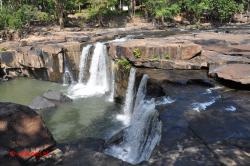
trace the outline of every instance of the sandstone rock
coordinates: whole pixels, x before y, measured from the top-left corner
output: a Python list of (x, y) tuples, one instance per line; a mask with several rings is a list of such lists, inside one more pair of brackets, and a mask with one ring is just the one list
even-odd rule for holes
[(233, 64), (237, 63), (246, 64), (250, 64), (250, 59), (246, 57), (242, 56), (235, 56), (222, 54), (217, 52), (213, 51), (204, 50), (202, 53), (202, 56), (204, 56), (205, 60), (208, 64), (214, 64), (221, 65), (226, 64), (230, 64), (234, 63)]
[(70, 42), (76, 41), (81, 43), (83, 42), (86, 42), (90, 40), (90, 37), (88, 36), (84, 36), (81, 35), (77, 36), (72, 36), (66, 37), (66, 39), (69, 43)]
[(19, 157), (25, 160), (31, 157), (28, 154), (45, 150), (55, 145), (55, 142), (51, 134), (44, 124), (40, 116), (33, 110), (26, 106), (10, 103), (0, 103), (0, 146), (11, 150), (17, 154), (21, 154), (22, 151), (24, 155), (19, 155)]
[[(160, 59), (187, 60), (191, 59), (200, 53), (201, 53), (201, 46), (198, 45), (191, 42), (181, 41), (170, 41), (163, 39), (133, 39), (135, 40), (130, 40), (125, 42), (119, 43), (111, 43), (110, 45), (109, 54), (114, 58), (118, 58), (125, 57), (131, 61), (137, 61), (138, 59), (142, 60), (155, 59)], [(134, 53), (139, 55), (139, 57), (135, 57)]]
[(63, 102), (70, 102), (73, 100), (71, 99), (67, 96), (60, 92), (56, 91), (47, 91), (49, 92), (45, 92), (42, 96), (47, 99), (52, 101)]
[(33, 100), (29, 106), (31, 109), (38, 110), (44, 110), (54, 108), (56, 107), (56, 103), (55, 105), (54, 103), (50, 101), (45, 98), (39, 96), (34, 99)]
[(248, 85), (250, 84), (250, 64), (229, 64), (225, 65), (212, 67), (209, 68), (209, 75), (214, 76), (216, 76), (223, 79), (232, 81), (243, 84)]
[(20, 66), (16, 60), (16, 56), (14, 51), (2, 51), (4, 52), (0, 52), (0, 67), (8, 67), (6, 68), (10, 67), (14, 68), (16, 67), (20, 67)]

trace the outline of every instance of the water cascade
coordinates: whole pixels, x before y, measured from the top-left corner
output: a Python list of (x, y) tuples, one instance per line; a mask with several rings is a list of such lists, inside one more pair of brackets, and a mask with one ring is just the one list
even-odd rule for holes
[[(89, 71), (90, 75), (89, 79), (86, 83), (82, 83), (82, 78), (84, 78), (85, 77), (81, 75), (81, 79), (80, 77), (79, 80), (78, 84), (71, 86), (68, 91), (68, 95), (72, 98), (81, 98), (99, 95), (103, 95), (110, 91), (109, 79), (110, 75), (109, 69), (107, 66), (107, 49), (104, 43), (96, 43), (95, 46)], [(87, 46), (83, 49), (83, 53), (81, 58), (83, 62), (80, 62), (85, 65), (81, 65), (81, 70), (83, 70), (79, 73), (84, 73), (85, 67), (86, 67), (85, 63), (87, 58), (86, 58), (88, 53), (86, 52), (89, 50), (89, 46)]]
[(111, 84), (110, 88), (110, 92), (109, 99), (107, 99), (111, 102), (115, 101), (114, 100), (115, 85), (115, 70), (114, 72), (115, 65), (114, 61), (111, 61), (111, 67), (110, 72), (111, 70), (111, 76), (109, 82), (110, 80), (110, 86)]
[(64, 68), (63, 81), (63, 85), (75, 84), (73, 83), (75, 83), (73, 75), (69, 67), (69, 63), (65, 55), (66, 54), (63, 54), (64, 64)]
[(79, 71), (78, 83), (83, 83), (83, 82), (85, 78), (84, 78), (86, 70), (87, 62), (89, 54), (89, 51), (91, 47), (91, 45), (87, 45), (87, 46), (83, 48), (80, 60)]
[(131, 116), (132, 115), (134, 100), (133, 101), (134, 97), (134, 86), (135, 82), (136, 70), (135, 68), (131, 68), (130, 71), (128, 85), (125, 98), (125, 104), (123, 110), (123, 114), (121, 115), (117, 115), (117, 119), (122, 121), (126, 126), (129, 125)]
[(159, 142), (161, 138), (161, 123), (158, 119), (158, 113), (155, 108), (155, 99), (147, 100), (145, 98), (146, 91), (146, 87), (148, 76), (144, 75), (140, 83), (138, 91), (136, 97), (136, 99), (131, 118), (130, 126), (124, 130), (123, 135), (123, 141), (118, 144), (114, 144), (109, 147), (105, 149), (105, 153), (112, 156), (132, 164), (137, 164), (141, 162), (149, 159), (155, 147)]

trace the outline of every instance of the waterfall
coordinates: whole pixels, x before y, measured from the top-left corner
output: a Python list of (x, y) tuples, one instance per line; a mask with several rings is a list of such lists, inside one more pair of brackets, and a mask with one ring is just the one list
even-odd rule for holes
[(130, 119), (133, 109), (134, 99), (133, 101), (134, 97), (134, 86), (135, 82), (136, 70), (135, 68), (131, 68), (130, 71), (128, 83), (128, 85), (125, 98), (125, 104), (123, 110), (123, 114), (121, 115), (117, 115), (117, 119), (122, 121), (125, 125), (128, 125), (130, 123)]
[(95, 88), (96, 92), (100, 92), (100, 93), (109, 91), (109, 88), (107, 74), (108, 76), (107, 69), (107, 50), (106, 46), (102, 43), (97, 43), (95, 47), (89, 72), (90, 72), (90, 77), (87, 83), (87, 86)]
[(84, 76), (86, 75), (84, 75), (86, 71), (87, 62), (90, 48), (91, 48), (91, 45), (87, 45), (87, 46), (83, 48), (80, 60), (79, 71), (78, 83), (83, 83), (84, 79), (85, 79)]
[(111, 102), (115, 101), (114, 100), (115, 85), (115, 70), (114, 72), (115, 65), (113, 60), (111, 63), (111, 68), (110, 66), (111, 70), (111, 75), (110, 79), (111, 77), (110, 84), (111, 84), (110, 88), (110, 92), (109, 99), (107, 99)]
[(147, 100), (145, 98), (146, 91), (146, 87), (148, 76), (144, 75), (140, 83), (136, 98), (135, 104), (132, 115), (130, 125), (127, 129), (124, 130), (123, 137), (123, 141), (117, 145), (116, 144), (112, 145), (106, 149), (105, 148), (105, 153), (112, 156), (133, 164), (137, 164), (141, 162), (149, 159), (155, 147), (159, 142), (161, 138), (161, 123), (158, 119), (158, 113), (155, 108), (155, 99)]
[(73, 75), (70, 69), (69, 68), (69, 63), (65, 55), (66, 54), (63, 54), (64, 66), (63, 82), (63, 85), (67, 85), (75, 83)]
[[(107, 65), (107, 49), (104, 43), (96, 43), (92, 58), (90, 67), (89, 71), (90, 75), (89, 80), (85, 83), (79, 83), (70, 87), (68, 90), (68, 95), (72, 98), (81, 98), (99, 95), (103, 95), (110, 91), (109, 78), (110, 77)], [(84, 54), (86, 53), (88, 48), (84, 48)], [(85, 61), (86, 57), (85, 55), (82, 59), (85, 59), (82, 61)], [(84, 73), (83, 70), (82, 73)], [(80, 76), (83, 77), (85, 76)]]

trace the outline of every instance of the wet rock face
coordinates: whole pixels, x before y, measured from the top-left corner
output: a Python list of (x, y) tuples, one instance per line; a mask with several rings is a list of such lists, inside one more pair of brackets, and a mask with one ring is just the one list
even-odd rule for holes
[(129, 70), (124, 69), (121, 65), (116, 64), (115, 73), (115, 94), (114, 98), (115, 97), (117, 102), (119, 102), (123, 101), (126, 94), (126, 90), (127, 90), (129, 74)]
[[(55, 146), (55, 142), (51, 134), (44, 124), (44, 123), (40, 116), (34, 111), (28, 107), (21, 105), (10, 103), (0, 103), (0, 144), (1, 150), (6, 148), (7, 152), (11, 150), (17, 154), (22, 154), (18, 156), (25, 160), (32, 157), (28, 155), (35, 152), (40, 152), (46, 150), (51, 147)], [(20, 153), (23, 152), (23, 156), (22, 153)]]

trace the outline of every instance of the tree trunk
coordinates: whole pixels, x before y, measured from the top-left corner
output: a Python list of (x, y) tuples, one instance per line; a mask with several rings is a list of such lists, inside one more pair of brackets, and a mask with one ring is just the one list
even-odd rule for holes
[(56, 6), (56, 11), (60, 27), (60, 29), (61, 31), (64, 27), (64, 6), (62, 0), (55, 0)]
[(250, 2), (248, 2), (247, 14), (248, 18), (247, 16), (247, 21), (250, 22)]
[(130, 0), (130, 17), (132, 18), (135, 14), (135, 9), (136, 1), (134, 0)]

